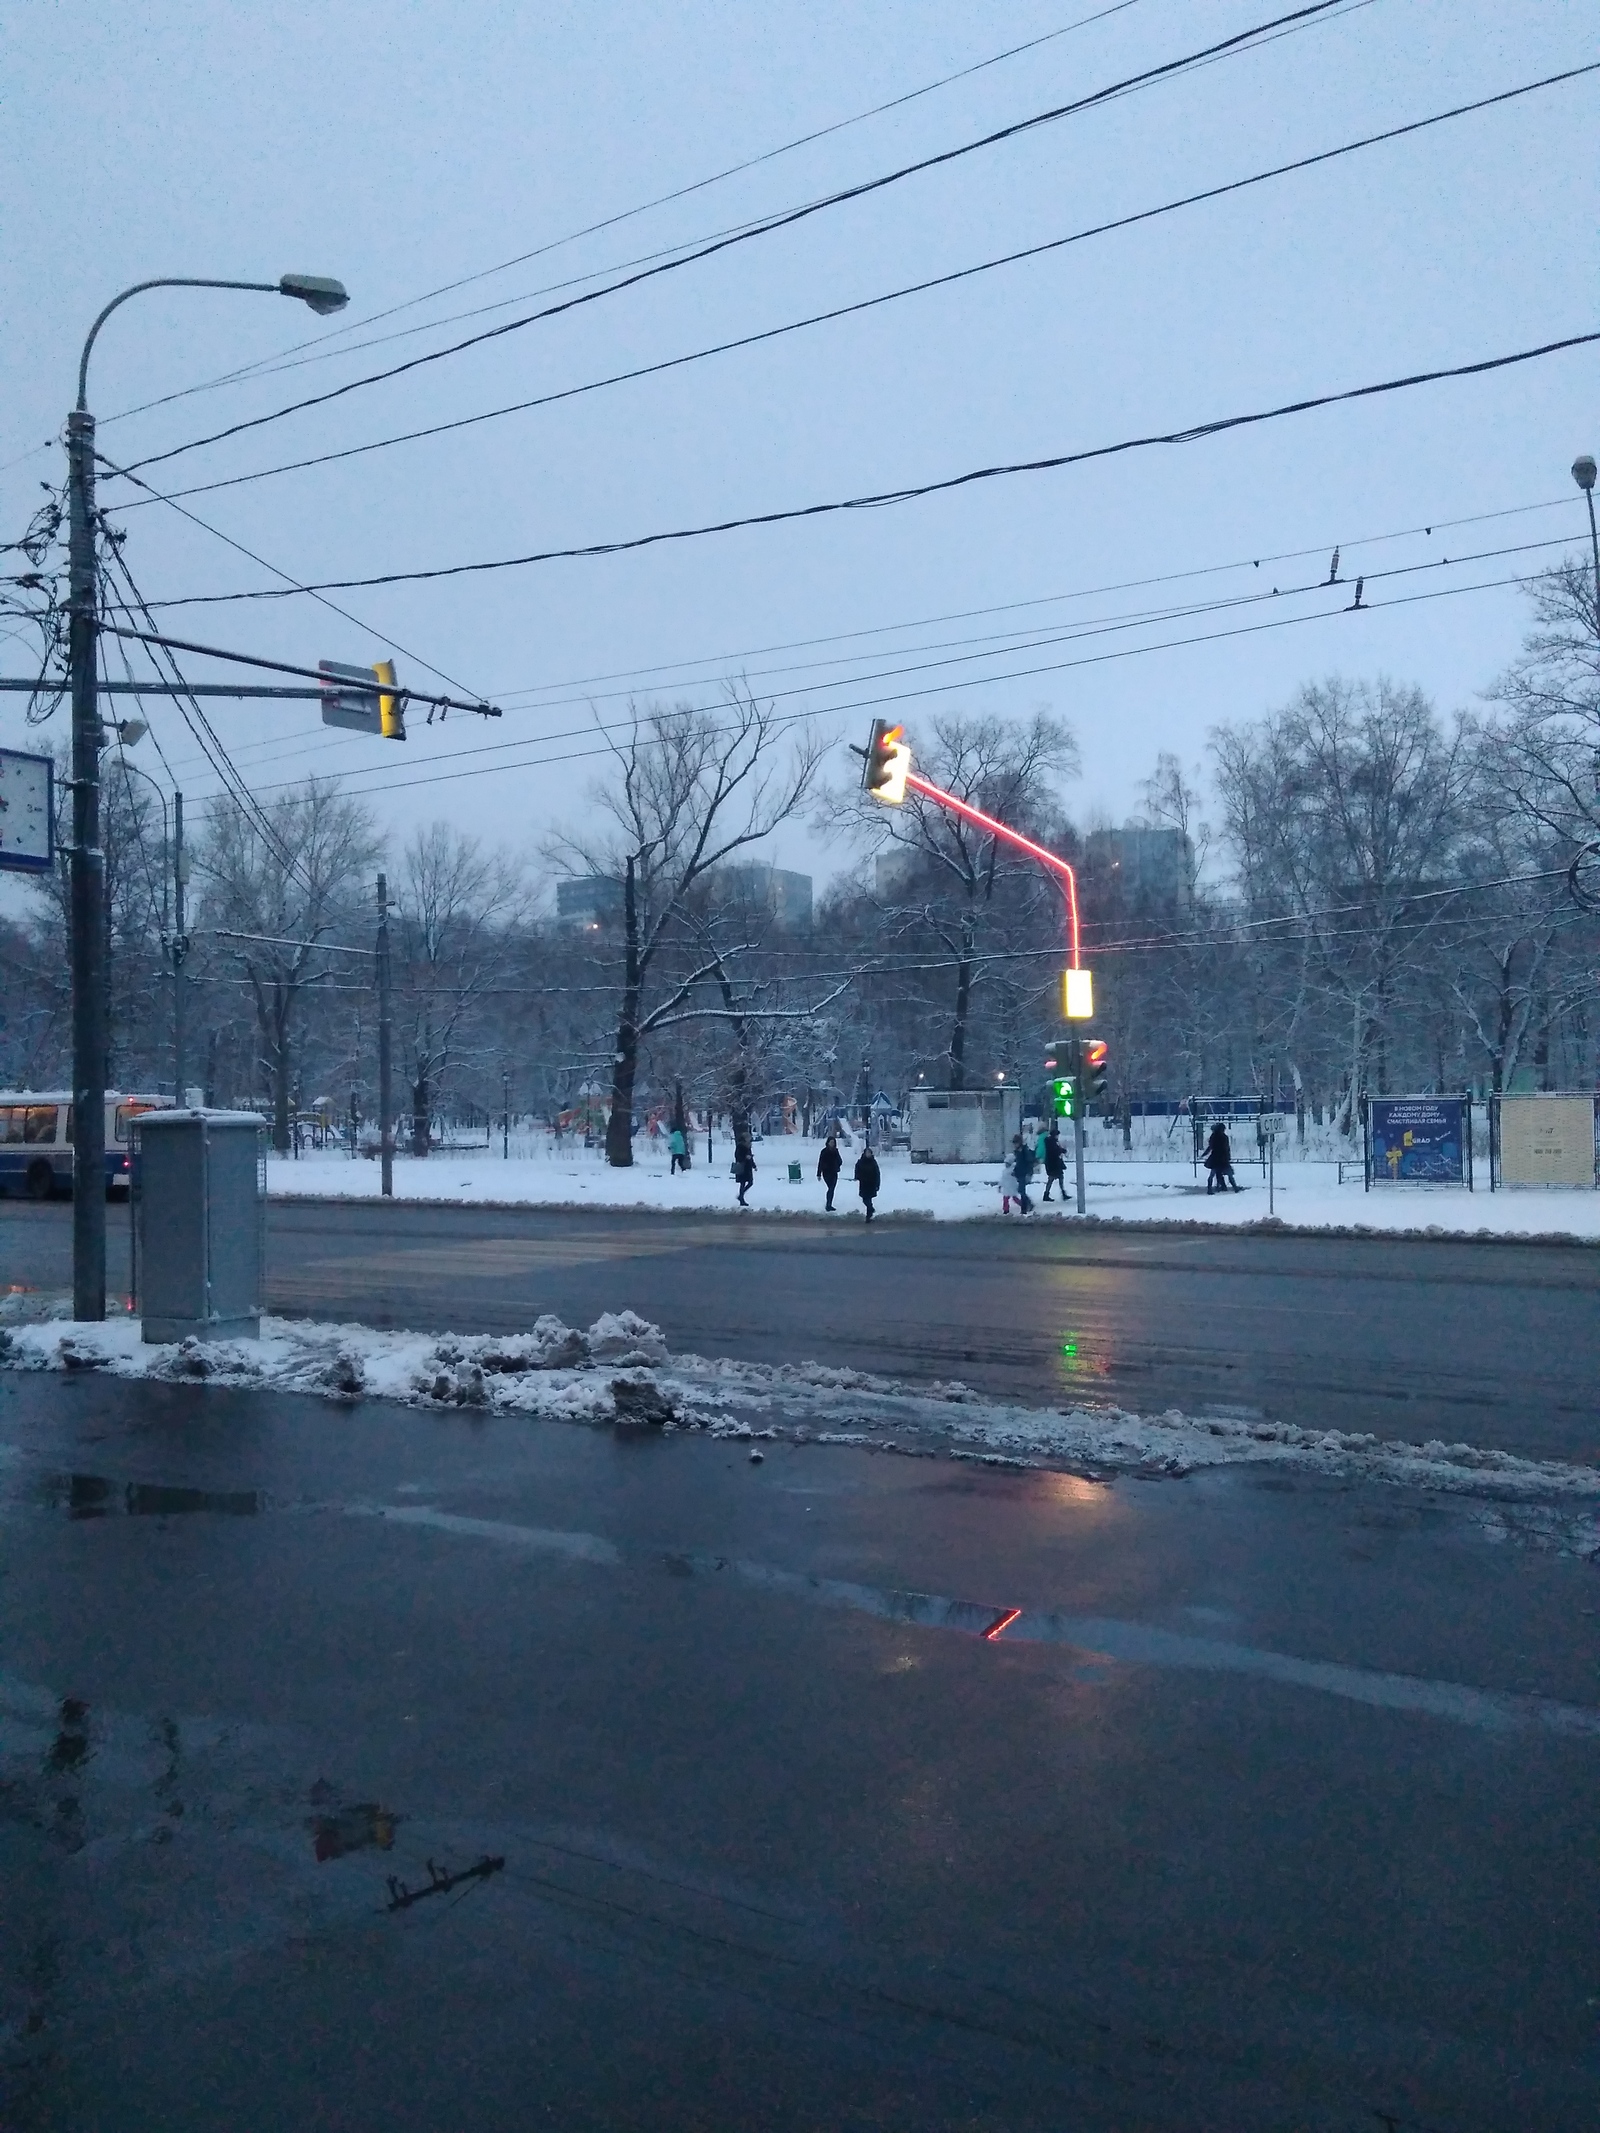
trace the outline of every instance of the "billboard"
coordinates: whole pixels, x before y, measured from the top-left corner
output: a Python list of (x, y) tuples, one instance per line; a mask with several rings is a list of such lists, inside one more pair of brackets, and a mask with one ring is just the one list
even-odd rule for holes
[(1396, 1183), (1459, 1184), (1468, 1182), (1470, 1101), (1463, 1097), (1370, 1097), (1368, 1104), (1368, 1169), (1370, 1184)]
[(1499, 1100), (1500, 1184), (1507, 1186), (1594, 1188), (1596, 1182), (1595, 1103), (1590, 1095), (1534, 1094), (1503, 1096)]

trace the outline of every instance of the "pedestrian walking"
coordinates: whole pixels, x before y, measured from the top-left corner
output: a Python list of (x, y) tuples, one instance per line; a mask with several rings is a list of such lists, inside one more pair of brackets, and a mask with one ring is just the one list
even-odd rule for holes
[(1208, 1173), (1207, 1195), (1230, 1188), (1236, 1192), (1241, 1190), (1234, 1175), (1230, 1138), (1220, 1118), (1213, 1125), (1204, 1153), (1204, 1165)]
[(1044, 1142), (1042, 1158), (1047, 1180), (1042, 1197), (1046, 1202), (1050, 1199), (1052, 1187), (1058, 1187), (1061, 1201), (1065, 1203), (1065, 1161), (1059, 1133), (1059, 1125), (1053, 1122)]
[(874, 1218), (874, 1202), (881, 1188), (881, 1175), (878, 1163), (869, 1144), (865, 1146), (854, 1168), (854, 1176), (865, 1211), (865, 1219), (869, 1222)]
[(836, 1133), (829, 1132), (818, 1158), (816, 1174), (825, 1185), (826, 1191), (825, 1211), (835, 1211), (835, 1191), (843, 1166), (843, 1158), (838, 1146)]
[(736, 1144), (732, 1173), (738, 1185), (738, 1204), (742, 1209), (748, 1206), (746, 1195), (754, 1181), (757, 1166), (748, 1140), (741, 1137)]
[(1035, 1160), (1032, 1149), (1026, 1145), (1020, 1133), (1014, 1136), (1010, 1170), (1016, 1182), (1019, 1211), (1024, 1216), (1032, 1211), (1032, 1204), (1028, 1197), (1027, 1186), (1035, 1167)]
[(676, 1175), (680, 1168), (686, 1173), (690, 1166), (689, 1155), (686, 1136), (682, 1127), (675, 1125), (670, 1132), (668, 1141), (670, 1158), (670, 1175)]

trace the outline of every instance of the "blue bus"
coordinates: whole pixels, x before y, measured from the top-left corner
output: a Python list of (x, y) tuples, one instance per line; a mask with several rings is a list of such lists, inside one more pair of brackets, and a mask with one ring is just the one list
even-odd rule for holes
[[(21, 1193), (38, 1200), (71, 1193), (73, 1182), (73, 1107), (70, 1091), (0, 1090), (0, 1193)], [(129, 1121), (144, 1111), (170, 1107), (171, 1099), (161, 1095), (109, 1091), (105, 1097), (105, 1185), (108, 1195), (129, 1190)]]

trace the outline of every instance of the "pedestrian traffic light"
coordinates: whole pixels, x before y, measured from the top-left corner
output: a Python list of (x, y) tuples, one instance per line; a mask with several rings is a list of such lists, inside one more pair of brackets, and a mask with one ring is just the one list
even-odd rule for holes
[(1088, 1100), (1092, 1102), (1103, 1100), (1107, 1092), (1109, 1048), (1105, 1040), (1088, 1040), (1084, 1046), (1085, 1088)]
[(904, 740), (904, 727), (884, 720), (875, 720), (872, 726), (863, 776), (863, 787), (877, 799), (887, 804), (898, 805), (903, 804), (911, 762), (911, 752)]
[(1056, 1117), (1071, 1119), (1077, 1116), (1077, 1086), (1074, 1076), (1058, 1076), (1050, 1082), (1053, 1112)]

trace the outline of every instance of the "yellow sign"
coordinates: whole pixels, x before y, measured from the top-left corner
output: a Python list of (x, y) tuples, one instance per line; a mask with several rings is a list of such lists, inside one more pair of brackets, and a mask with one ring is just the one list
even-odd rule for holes
[(1091, 1020), (1094, 1013), (1092, 974), (1088, 969), (1071, 969), (1064, 973), (1062, 985), (1062, 1010), (1064, 1017), (1070, 1020)]

